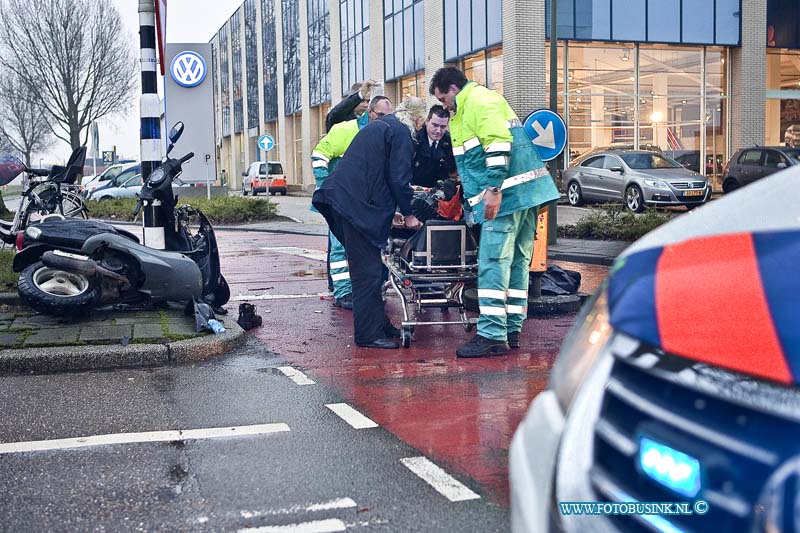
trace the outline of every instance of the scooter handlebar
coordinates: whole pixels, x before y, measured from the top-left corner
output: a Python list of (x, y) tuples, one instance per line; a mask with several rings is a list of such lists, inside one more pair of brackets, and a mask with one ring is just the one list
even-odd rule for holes
[(194, 157), (195, 154), (192, 152), (190, 152), (184, 156), (180, 159), (178, 161), (179, 164), (182, 164), (190, 159)]
[(139, 199), (137, 203), (133, 212), (133, 214), (134, 220), (137, 217), (143, 205), (142, 199)]

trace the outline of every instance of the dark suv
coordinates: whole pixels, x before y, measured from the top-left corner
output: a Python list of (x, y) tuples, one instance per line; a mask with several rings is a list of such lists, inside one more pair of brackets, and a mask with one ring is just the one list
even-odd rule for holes
[(775, 147), (756, 147), (737, 150), (723, 169), (723, 191), (727, 193), (777, 171), (792, 166), (800, 164), (800, 148), (779, 146)]

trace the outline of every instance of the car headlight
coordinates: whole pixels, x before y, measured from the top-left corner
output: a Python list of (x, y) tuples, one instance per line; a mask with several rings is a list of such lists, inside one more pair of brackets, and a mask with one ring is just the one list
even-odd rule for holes
[(648, 186), (654, 188), (660, 189), (664, 189), (668, 190), (669, 188), (668, 184), (666, 182), (659, 180), (648, 179), (644, 179), (644, 183)]
[(552, 370), (549, 385), (555, 393), (564, 412), (567, 412), (577, 391), (601, 350), (608, 340), (612, 332), (607, 305), (607, 295), (605, 289), (601, 289), (585, 304), (565, 339)]

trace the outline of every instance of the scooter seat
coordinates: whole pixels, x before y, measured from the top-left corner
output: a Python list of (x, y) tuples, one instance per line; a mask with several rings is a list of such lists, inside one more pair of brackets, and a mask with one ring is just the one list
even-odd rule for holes
[(67, 218), (63, 220), (55, 219), (47, 219), (35, 225), (41, 232), (36, 241), (43, 244), (50, 244), (54, 246), (68, 248), (77, 250), (81, 249), (86, 240), (93, 236), (105, 233), (110, 233), (122, 235), (138, 243), (139, 239), (133, 234), (127, 231), (119, 229), (110, 224), (98, 221)]

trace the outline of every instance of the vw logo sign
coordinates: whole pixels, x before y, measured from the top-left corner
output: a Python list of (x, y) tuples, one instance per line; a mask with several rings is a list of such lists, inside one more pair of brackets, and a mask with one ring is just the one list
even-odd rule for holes
[(190, 88), (198, 86), (204, 81), (207, 71), (206, 63), (202, 56), (195, 52), (191, 51), (183, 51), (176, 55), (173, 59), (170, 66), (170, 70), (172, 77), (176, 83), (183, 87)]

